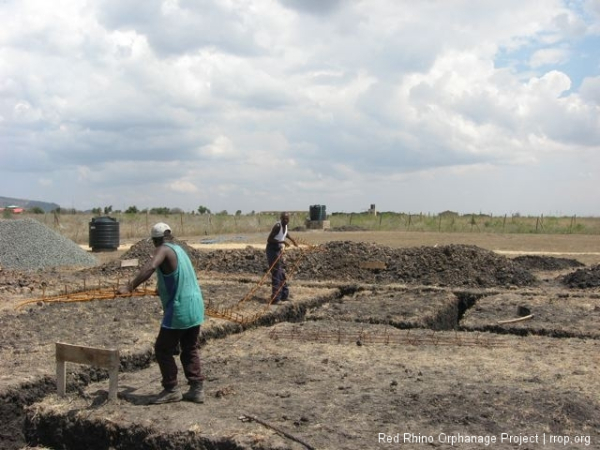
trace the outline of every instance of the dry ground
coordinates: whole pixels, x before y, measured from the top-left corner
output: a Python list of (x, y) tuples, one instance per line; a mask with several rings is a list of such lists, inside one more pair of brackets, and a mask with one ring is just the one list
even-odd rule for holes
[[(296, 276), (292, 281), (292, 301), (279, 306), (268, 305), (268, 285), (259, 285), (263, 274), (230, 272), (243, 257), (248, 267), (260, 263), (247, 245), (262, 247), (264, 236), (226, 237), (218, 241), (230, 251), (211, 259), (215, 248), (189, 236), (184, 241), (206, 253), (197, 260), (212, 262), (214, 270), (198, 273), (205, 297), (213, 308), (234, 307), (245, 298), (238, 311), (253, 319), (243, 324), (210, 316), (205, 324), (202, 347), (207, 397), (205, 404), (180, 403), (160, 406), (148, 405), (149, 397), (160, 389), (159, 371), (153, 360), (152, 345), (161, 314), (157, 297), (139, 297), (69, 303), (31, 303), (16, 311), (14, 307), (40, 293), (40, 282), (59, 292), (63, 283), (81, 283), (82, 273), (73, 270), (47, 271), (17, 275), (0, 272), (7, 282), (1, 285), (0, 352), (1, 448), (16, 449), (37, 445), (55, 449), (193, 449), (231, 449), (502, 448), (600, 448), (600, 353), (597, 324), (600, 319), (600, 289), (572, 289), (558, 281), (576, 267), (550, 271), (532, 270), (534, 285), (522, 276), (523, 285), (468, 285), (460, 278), (467, 269), (493, 270), (459, 260), (468, 256), (505, 267), (487, 253), (455, 246), (472, 245), (512, 258), (524, 254), (577, 260), (588, 267), (600, 263), (600, 240), (595, 236), (513, 236), (469, 234), (330, 232), (308, 232), (295, 235), (314, 245), (332, 241), (378, 244), (372, 248), (345, 244), (341, 248), (362, 261), (349, 262), (328, 273), (335, 260), (314, 260), (324, 278)], [(422, 285), (414, 282), (382, 283), (375, 281), (387, 270), (371, 264), (380, 244), (398, 249), (419, 248), (426, 265), (437, 248), (446, 246), (449, 259), (465, 270), (437, 267), (461, 281), (461, 285)], [(108, 377), (104, 370), (69, 364), (67, 398), (56, 397), (54, 347), (56, 341), (120, 350), (119, 400), (107, 402)], [(132, 274), (105, 270), (87, 276), (121, 281)], [(106, 264), (127, 256), (128, 246), (116, 251), (97, 255)], [(524, 317), (525, 311), (533, 316), (529, 320), (501, 323)], [(353, 269), (364, 281), (348, 279)], [(335, 278), (343, 270), (346, 279)], [(423, 279), (416, 271), (412, 280)], [(394, 261), (384, 260), (387, 269)], [(397, 255), (387, 250), (381, 255)]]

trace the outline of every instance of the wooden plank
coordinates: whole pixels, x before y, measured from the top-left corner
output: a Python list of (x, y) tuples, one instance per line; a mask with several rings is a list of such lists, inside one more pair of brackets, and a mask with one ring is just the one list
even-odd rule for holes
[(56, 370), (57, 380), (57, 394), (61, 397), (65, 396), (66, 392), (66, 362), (57, 360)]
[(118, 386), (118, 372), (120, 361), (118, 350), (87, 347), (62, 343), (56, 343), (57, 383), (57, 392), (59, 396), (64, 396), (66, 392), (66, 362), (71, 362), (109, 369), (109, 399), (116, 399)]
[(109, 369), (109, 394), (108, 396), (109, 400), (115, 400), (117, 399), (118, 387), (118, 374), (119, 366)]
[(118, 350), (94, 348), (61, 343), (56, 343), (56, 354), (57, 360), (67, 361), (76, 363), (89, 365), (109, 369), (119, 364), (119, 354)]
[(136, 257), (136, 259), (132, 259), (124, 260), (121, 261), (121, 267), (136, 267), (139, 265), (139, 261)]

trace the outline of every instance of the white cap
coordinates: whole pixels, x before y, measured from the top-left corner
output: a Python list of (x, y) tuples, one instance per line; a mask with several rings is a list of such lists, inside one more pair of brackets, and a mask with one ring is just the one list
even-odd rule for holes
[(154, 225), (151, 230), (151, 238), (160, 238), (164, 237), (165, 233), (165, 232), (169, 231), (170, 233), (171, 229), (168, 224), (161, 222)]

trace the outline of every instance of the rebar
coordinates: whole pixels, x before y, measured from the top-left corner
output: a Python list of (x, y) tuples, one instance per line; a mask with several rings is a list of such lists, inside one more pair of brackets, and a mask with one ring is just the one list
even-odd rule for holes
[[(17, 311), (30, 303), (59, 303), (80, 302), (96, 300), (109, 300), (118, 298), (152, 296), (158, 295), (156, 288), (151, 289), (144, 287), (135, 289), (132, 293), (118, 294), (119, 280), (118, 278), (115, 286), (110, 288), (102, 288), (102, 281), (98, 279), (98, 289), (86, 289), (86, 281), (84, 279), (83, 290), (70, 292), (65, 284), (64, 294), (46, 296), (43, 289), (41, 297), (30, 299), (19, 303), (16, 307)], [(278, 257), (261, 279), (234, 307), (222, 307), (214, 306), (210, 301), (205, 307), (206, 316), (232, 321), (243, 325), (254, 322), (267, 313), (274, 297), (260, 311), (244, 312), (240, 310), (241, 306), (263, 285), (268, 276), (283, 255), (283, 250)], [(307, 249), (301, 248), (301, 254), (295, 261), (294, 265), (288, 273), (288, 278), (291, 278), (297, 269), (303, 257), (309, 252), (320, 250), (320, 248), (300, 239), (295, 239), (299, 244), (304, 245)]]
[(339, 344), (353, 344), (357, 345), (370, 344), (399, 345), (405, 345), (462, 346), (509, 347), (509, 342), (488, 336), (483, 336), (479, 333), (466, 335), (456, 333), (452, 334), (436, 332), (415, 332), (411, 329), (404, 332), (368, 332), (364, 330), (357, 330), (343, 329), (341, 327), (336, 330), (316, 330), (312, 331), (296, 328), (289, 330), (272, 329), (269, 333), (269, 338), (276, 340), (281, 339), (308, 342)]
[(66, 290), (65, 293), (60, 295), (48, 296), (43, 295), (40, 297), (29, 299), (18, 304), (15, 309), (18, 310), (27, 305), (33, 303), (59, 303), (80, 302), (96, 300), (111, 300), (117, 298), (152, 296), (157, 295), (156, 289), (138, 288), (134, 292), (127, 294), (118, 294), (117, 290), (113, 288), (106, 289), (95, 289), (69, 293)]
[[(288, 279), (292, 279), (295, 272), (296, 272), (301, 261), (308, 253), (312, 253), (318, 251), (323, 251), (323, 249), (300, 238), (295, 238), (301, 252), (299, 257), (295, 261), (295, 263), (290, 270), (286, 271), (286, 279), (273, 295), (271, 295), (270, 300), (263, 310), (262, 314), (256, 313), (262, 315), (268, 310)], [(284, 248), (259, 281), (236, 305), (235, 308), (238, 309), (263, 285), (274, 268), (283, 256), (286, 246)], [(303, 245), (305, 248), (299, 246)]]

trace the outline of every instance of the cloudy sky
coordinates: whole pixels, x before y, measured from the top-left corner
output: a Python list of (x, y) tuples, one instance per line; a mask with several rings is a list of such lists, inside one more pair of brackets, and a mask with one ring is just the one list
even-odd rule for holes
[(219, 211), (309, 210), (309, 205), (325, 205), (327, 212), (360, 212), (375, 204), (379, 211), (439, 213), (445, 211), (535, 215), (600, 215), (600, 0), (0, 0), (0, 196), (46, 201), (81, 210), (112, 205), (113, 209), (165, 207), (194, 211), (200, 206)]

